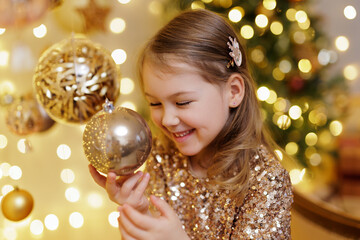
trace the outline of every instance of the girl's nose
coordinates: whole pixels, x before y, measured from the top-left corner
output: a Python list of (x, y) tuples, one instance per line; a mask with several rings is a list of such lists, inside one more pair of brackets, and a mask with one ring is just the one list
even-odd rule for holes
[(170, 110), (164, 110), (162, 118), (162, 125), (166, 127), (170, 127), (178, 125), (180, 122), (180, 121), (176, 113), (176, 111)]

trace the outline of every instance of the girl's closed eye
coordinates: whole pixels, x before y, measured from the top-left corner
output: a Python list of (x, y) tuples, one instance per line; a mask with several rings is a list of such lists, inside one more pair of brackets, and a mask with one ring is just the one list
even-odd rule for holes
[(162, 104), (160, 103), (150, 103), (152, 102), (149, 103), (150, 107), (154, 107), (159, 106)]
[(176, 102), (176, 105), (180, 106), (184, 106), (188, 105), (193, 101), (182, 101), (180, 102)]

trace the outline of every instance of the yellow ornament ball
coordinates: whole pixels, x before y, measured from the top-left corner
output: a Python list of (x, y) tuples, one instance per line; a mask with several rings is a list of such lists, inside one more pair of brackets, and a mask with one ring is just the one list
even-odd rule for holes
[(33, 208), (34, 203), (33, 198), (30, 193), (26, 191), (21, 189), (15, 188), (15, 189), (4, 196), (1, 202), (1, 208), (3, 213), (6, 218), (12, 221), (19, 221), (25, 219), (31, 212)]
[(37, 98), (39, 102), (52, 119), (64, 123), (85, 123), (96, 113), (100, 111), (106, 99), (115, 101), (120, 93), (120, 86), (119, 71), (116, 64), (108, 51), (100, 45), (94, 43), (87, 39), (82, 37), (75, 36), (64, 40), (52, 46), (43, 53), (40, 58), (33, 78), (34, 87)]

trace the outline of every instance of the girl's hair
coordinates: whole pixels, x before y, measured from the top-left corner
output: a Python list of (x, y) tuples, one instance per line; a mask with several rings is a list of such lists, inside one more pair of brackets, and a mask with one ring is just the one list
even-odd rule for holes
[(229, 191), (230, 196), (236, 196), (239, 200), (243, 199), (248, 187), (249, 171), (249, 161), (257, 152), (261, 143), (273, 153), (272, 141), (264, 127), (256, 94), (256, 85), (250, 74), (244, 48), (239, 44), (242, 57), (242, 62), (240, 66), (226, 67), (232, 58), (229, 54), (230, 50), (227, 44), (229, 37), (236, 38), (239, 43), (239, 38), (229, 23), (222, 17), (207, 10), (192, 10), (183, 12), (172, 20), (157, 33), (146, 45), (139, 59), (139, 76), (142, 84), (143, 75), (142, 70), (144, 62), (148, 61), (164, 69), (171, 69), (169, 58), (179, 60), (197, 68), (202, 76), (210, 82), (222, 86), (233, 73), (240, 73), (244, 81), (244, 96), (240, 105), (236, 108), (231, 108), (229, 118), (224, 127), (212, 144), (215, 150), (212, 164), (207, 173), (212, 186)]

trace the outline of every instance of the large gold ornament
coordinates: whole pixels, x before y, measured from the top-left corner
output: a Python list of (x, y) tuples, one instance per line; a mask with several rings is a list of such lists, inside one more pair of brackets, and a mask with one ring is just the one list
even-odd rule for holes
[(107, 174), (110, 170), (118, 175), (127, 175), (133, 172), (145, 162), (150, 152), (152, 143), (152, 137), (151, 132), (146, 122), (139, 114), (132, 110), (121, 107), (114, 108), (111, 103), (106, 103), (104, 110), (93, 116), (86, 126), (83, 135), (83, 146), (85, 154), (90, 163), (100, 172)]
[(33, 94), (28, 94), (17, 99), (12, 103), (8, 106), (7, 110), (6, 119), (6, 124), (10, 131), (18, 135), (27, 135), (32, 133), (44, 131), (48, 129), (53, 126), (54, 122), (47, 114), (44, 110), (38, 103)]
[(34, 87), (38, 100), (53, 120), (68, 123), (84, 123), (100, 110), (106, 98), (114, 102), (120, 94), (119, 73), (116, 64), (107, 50), (85, 38), (79, 37), (74, 37), (64, 40), (54, 45), (44, 52), (40, 58), (34, 77)]
[(1, 202), (1, 208), (3, 213), (6, 218), (12, 221), (18, 221), (22, 220), (28, 216), (31, 212), (33, 208), (34, 202), (32, 197), (30, 193), (26, 191), (21, 189), (15, 188), (14, 190), (6, 194), (3, 198)]

